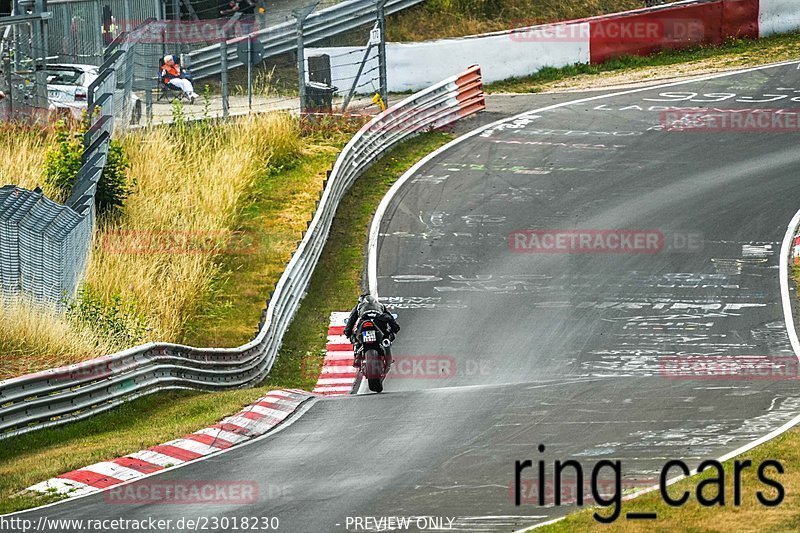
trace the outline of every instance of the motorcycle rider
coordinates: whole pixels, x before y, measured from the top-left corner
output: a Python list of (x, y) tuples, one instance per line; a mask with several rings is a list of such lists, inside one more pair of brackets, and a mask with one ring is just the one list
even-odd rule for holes
[[(384, 336), (393, 341), (396, 333), (400, 331), (399, 325), (386, 306), (378, 302), (376, 298), (366, 292), (359, 297), (358, 302), (351, 312), (344, 330), (344, 335), (350, 340), (354, 347), (354, 367), (359, 368), (363, 358), (363, 354), (360, 349), (361, 343), (356, 333), (359, 329), (362, 319), (367, 318), (373, 322), (383, 332)], [(385, 353), (387, 360), (387, 369), (391, 364), (392, 360), (390, 348), (385, 348)]]

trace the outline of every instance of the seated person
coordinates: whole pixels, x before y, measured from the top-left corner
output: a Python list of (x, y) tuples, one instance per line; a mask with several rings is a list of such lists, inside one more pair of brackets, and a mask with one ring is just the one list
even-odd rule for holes
[(220, 11), (220, 15), (223, 16), (231, 15), (238, 12), (244, 14), (252, 14), (254, 13), (257, 0), (220, 0), (219, 5)]
[(199, 96), (194, 92), (192, 82), (183, 76), (180, 64), (177, 63), (173, 55), (166, 55), (163, 60), (163, 64), (161, 68), (161, 76), (165, 83), (173, 86), (183, 91), (189, 99), (193, 99)]

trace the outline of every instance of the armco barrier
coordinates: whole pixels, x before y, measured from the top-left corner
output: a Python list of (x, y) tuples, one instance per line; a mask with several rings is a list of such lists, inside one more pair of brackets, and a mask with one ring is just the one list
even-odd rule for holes
[[(304, 24), (303, 37), (305, 43), (309, 44), (323, 40), (374, 22), (376, 10), (376, 0), (347, 0), (309, 15)], [(296, 22), (292, 20), (251, 33), (264, 45), (264, 58), (296, 50)], [(192, 74), (195, 80), (219, 74), (221, 69), (220, 46), (218, 43), (189, 53)], [(386, 0), (385, 9), (386, 15), (392, 14), (422, 2), (424, 0)], [(244, 36), (227, 41), (228, 69), (242, 66), (236, 52), (236, 44), (246, 38)]]
[(485, 108), (480, 69), (476, 65), (460, 75), (449, 78), (409, 97), (375, 117), (350, 140), (338, 158), (326, 183), (320, 202), (308, 229), (278, 283), (266, 310), (255, 340), (237, 348), (198, 348), (166, 343), (152, 343), (89, 361), (0, 382), (0, 438), (88, 417), (140, 396), (167, 389), (221, 390), (249, 386), (260, 382), (271, 369), (284, 335), (305, 293), (326, 241), (338, 205), (347, 190), (365, 169), (395, 144), (420, 131), (444, 126)]

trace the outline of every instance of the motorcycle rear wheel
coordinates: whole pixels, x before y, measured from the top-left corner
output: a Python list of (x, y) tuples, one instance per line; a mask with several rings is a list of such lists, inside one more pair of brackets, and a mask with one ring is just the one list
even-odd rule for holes
[(380, 353), (376, 350), (368, 350), (365, 354), (363, 363), (364, 367), (364, 374), (368, 381), (369, 389), (373, 392), (379, 393), (383, 391), (384, 365), (384, 360)]

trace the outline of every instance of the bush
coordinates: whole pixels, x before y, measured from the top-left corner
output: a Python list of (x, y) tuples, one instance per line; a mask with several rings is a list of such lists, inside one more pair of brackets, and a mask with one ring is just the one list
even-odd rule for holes
[(105, 301), (87, 288), (83, 287), (79, 291), (78, 298), (67, 305), (67, 319), (79, 330), (85, 329), (91, 331), (110, 345), (120, 347), (128, 347), (141, 343), (148, 333), (147, 323), (137, 314), (134, 304), (125, 303), (119, 295), (113, 295), (109, 301)]
[(123, 148), (122, 144), (113, 139), (109, 146), (109, 151), (105, 167), (99, 181), (95, 199), (97, 209), (99, 213), (112, 213), (121, 211), (127, 198), (131, 192), (134, 182), (127, 174), (130, 167), (130, 162)]
[[(67, 199), (74, 186), (77, 175), (81, 167), (81, 159), (83, 152), (83, 135), (86, 131), (86, 123), (76, 130), (71, 129), (60, 121), (56, 129), (56, 143), (46, 152), (43, 177), (45, 185), (54, 191), (56, 201), (63, 201)], [(112, 214), (121, 210), (134, 185), (134, 181), (128, 177), (129, 160), (121, 144), (115, 140), (111, 140), (106, 165), (99, 180), (95, 197), (95, 204), (99, 214)]]
[(57, 196), (56, 200), (63, 201), (68, 197), (81, 166), (81, 158), (83, 151), (83, 143), (79, 132), (71, 131), (63, 122), (59, 122), (56, 132), (55, 144), (46, 151), (45, 157), (43, 177), (45, 184), (51, 188)]

